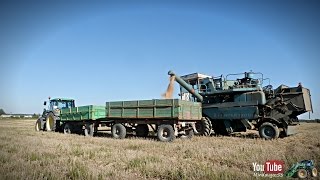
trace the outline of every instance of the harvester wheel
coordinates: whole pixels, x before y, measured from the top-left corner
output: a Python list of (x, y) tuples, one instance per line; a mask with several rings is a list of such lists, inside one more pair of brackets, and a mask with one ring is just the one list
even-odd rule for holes
[(312, 168), (311, 173), (312, 178), (313, 177), (317, 177), (318, 176), (318, 172), (316, 168)]
[(121, 139), (125, 138), (126, 134), (126, 128), (124, 127), (125, 126), (119, 123), (115, 124), (112, 126), (112, 134), (113, 138), (117, 139)]
[(273, 124), (269, 122), (266, 122), (262, 124), (259, 128), (259, 134), (261, 138), (268, 139), (268, 140), (271, 139), (277, 139), (279, 137), (279, 133), (280, 133), (278, 128), (277, 125)]
[(93, 137), (94, 133), (94, 124), (89, 122), (88, 122), (85, 124), (84, 135), (87, 136)]
[(299, 169), (297, 172), (297, 177), (301, 179), (307, 178), (308, 174), (308, 172), (304, 169)]
[(182, 139), (190, 139), (194, 136), (194, 132), (193, 129), (190, 129), (185, 131), (186, 134), (181, 136)]
[(64, 123), (64, 126), (63, 130), (64, 134), (71, 134), (72, 132), (70, 123), (66, 123), (65, 125)]
[(56, 125), (56, 120), (54, 114), (51, 112), (47, 115), (46, 120), (46, 131), (55, 131)]
[(35, 126), (35, 130), (38, 131), (42, 130), (41, 129), (41, 119), (38, 119), (36, 122)]
[(172, 126), (167, 124), (163, 124), (158, 127), (157, 134), (158, 139), (163, 142), (170, 142), (174, 140), (175, 138), (175, 134), (174, 130)]
[(196, 128), (196, 130), (199, 132), (195, 133), (197, 135), (210, 136), (212, 131), (212, 125), (210, 119), (206, 118), (201, 118), (203, 119), (195, 124)]
[(147, 124), (139, 124), (136, 126), (136, 130), (135, 131), (137, 136), (140, 137), (147, 137), (149, 133), (149, 129)]

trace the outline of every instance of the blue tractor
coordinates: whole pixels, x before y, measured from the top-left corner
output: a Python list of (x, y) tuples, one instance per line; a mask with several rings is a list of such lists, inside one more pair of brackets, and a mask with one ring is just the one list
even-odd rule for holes
[(209, 136), (213, 131), (215, 134), (228, 135), (235, 132), (243, 132), (249, 129), (258, 130), (261, 137), (267, 139), (275, 139), (281, 136), (287, 136), (293, 133), (293, 127), (299, 123), (297, 116), (312, 110), (311, 97), (309, 89), (305, 88), (300, 84), (296, 87), (290, 87), (282, 85), (275, 89), (269, 84), (263, 87), (263, 82), (269, 79), (264, 78), (262, 73), (247, 72), (238, 74), (230, 74), (225, 77), (221, 76), (217, 77), (213, 77), (208, 75), (197, 73), (190, 74), (180, 77), (170, 70), (168, 74), (175, 77), (175, 79), (180, 85), (180, 93), (181, 99), (185, 100), (202, 102), (202, 107), (203, 121), (196, 125), (197, 134)]

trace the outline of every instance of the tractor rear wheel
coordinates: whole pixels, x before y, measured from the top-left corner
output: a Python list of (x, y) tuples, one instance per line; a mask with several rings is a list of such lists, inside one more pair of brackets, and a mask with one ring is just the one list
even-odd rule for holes
[(124, 139), (126, 135), (126, 130), (125, 126), (119, 123), (115, 124), (112, 127), (112, 134), (113, 138), (118, 139)]
[(147, 137), (149, 133), (149, 129), (147, 124), (139, 124), (136, 126), (136, 130), (135, 131), (137, 136), (140, 137)]
[(175, 138), (175, 134), (174, 130), (172, 126), (167, 124), (163, 124), (158, 127), (157, 134), (158, 140), (159, 140), (163, 142), (170, 142), (174, 140)]
[(38, 119), (36, 122), (35, 126), (35, 130), (38, 131), (42, 130), (41, 129), (41, 119)]
[(277, 125), (273, 124), (269, 122), (266, 122), (262, 124), (259, 128), (259, 134), (261, 138), (268, 139), (268, 140), (271, 139), (277, 139), (279, 137), (279, 133), (280, 133), (278, 128)]
[(85, 124), (84, 135), (87, 136), (93, 137), (94, 135), (94, 124), (90, 122), (88, 122)]
[(212, 131), (212, 127), (211, 120), (207, 118), (202, 118), (202, 120), (197, 122), (196, 122), (195, 126), (196, 126), (197, 133), (194, 134), (197, 135), (210, 136)]
[(312, 168), (311, 173), (312, 178), (313, 177), (317, 177), (318, 176), (318, 172), (316, 168)]
[(299, 169), (297, 172), (297, 177), (301, 179), (307, 178), (308, 174), (308, 172), (304, 169)]
[(52, 112), (48, 113), (48, 114), (46, 118), (46, 131), (55, 131), (56, 127), (56, 119), (53, 113)]

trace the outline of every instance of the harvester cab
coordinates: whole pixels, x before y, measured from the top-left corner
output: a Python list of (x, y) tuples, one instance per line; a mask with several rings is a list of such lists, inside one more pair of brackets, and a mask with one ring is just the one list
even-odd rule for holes
[(60, 110), (66, 108), (70, 108), (75, 107), (75, 101), (74, 99), (64, 98), (55, 98), (51, 99), (49, 96), (49, 103), (46, 102), (48, 101), (44, 101), (44, 106), (47, 106), (47, 108), (44, 108), (42, 115), (37, 121), (35, 127), (36, 131), (44, 130), (49, 131), (54, 131), (59, 130), (60, 126)]
[[(216, 77), (198, 73), (188, 74), (181, 77), (187, 84), (200, 94), (204, 96), (211, 94), (216, 93), (226, 92), (228, 90), (232, 91), (233, 90), (239, 89), (239, 91), (253, 91), (262, 89), (263, 80), (265, 80), (262, 73), (249, 71), (251, 72), (247, 72), (235, 74), (229, 74), (224, 78), (223, 75)], [(185, 97), (191, 97), (190, 93), (182, 86), (180, 86), (180, 94), (182, 99), (189, 100)], [(230, 79), (230, 77), (238, 77), (235, 79)], [(258, 75), (260, 77), (255, 77)]]

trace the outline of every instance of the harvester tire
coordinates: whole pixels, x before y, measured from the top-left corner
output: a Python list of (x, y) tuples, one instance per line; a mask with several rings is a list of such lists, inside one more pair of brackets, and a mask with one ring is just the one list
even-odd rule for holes
[(64, 124), (63, 130), (64, 134), (71, 134), (72, 132), (71, 124), (69, 123), (65, 123), (67, 124)]
[(112, 127), (112, 134), (113, 138), (118, 139), (124, 139), (126, 136), (126, 130), (125, 126), (119, 123), (115, 124)]
[(85, 124), (84, 135), (87, 136), (93, 137), (94, 135), (94, 124), (92, 123), (88, 122)]
[(172, 142), (175, 138), (175, 132), (172, 126), (167, 124), (163, 124), (163, 125), (158, 126), (157, 132), (157, 136), (158, 140), (162, 141), (163, 142)]
[(136, 130), (135, 131), (137, 136), (140, 137), (147, 137), (149, 133), (149, 129), (147, 124), (139, 124), (136, 126)]
[(317, 177), (318, 176), (318, 172), (316, 168), (312, 168), (311, 173), (312, 178), (313, 177)]
[(279, 128), (277, 127), (278, 126), (269, 122), (266, 122), (262, 124), (259, 128), (259, 133), (260, 137), (268, 140), (273, 139), (277, 139), (279, 137), (280, 131), (279, 133)]
[(56, 119), (53, 113), (52, 112), (48, 113), (48, 114), (46, 118), (46, 131), (55, 131), (56, 127)]
[(41, 119), (38, 119), (36, 122), (35, 126), (35, 130), (38, 131), (40, 131), (42, 129), (41, 124)]
[(308, 174), (308, 172), (304, 169), (298, 169), (297, 173), (296, 171), (296, 176), (301, 179), (307, 178)]
[(210, 136), (212, 131), (212, 127), (211, 120), (207, 118), (202, 118), (202, 120), (197, 122), (195, 126), (196, 126), (196, 130), (199, 132), (195, 133), (195, 135)]

